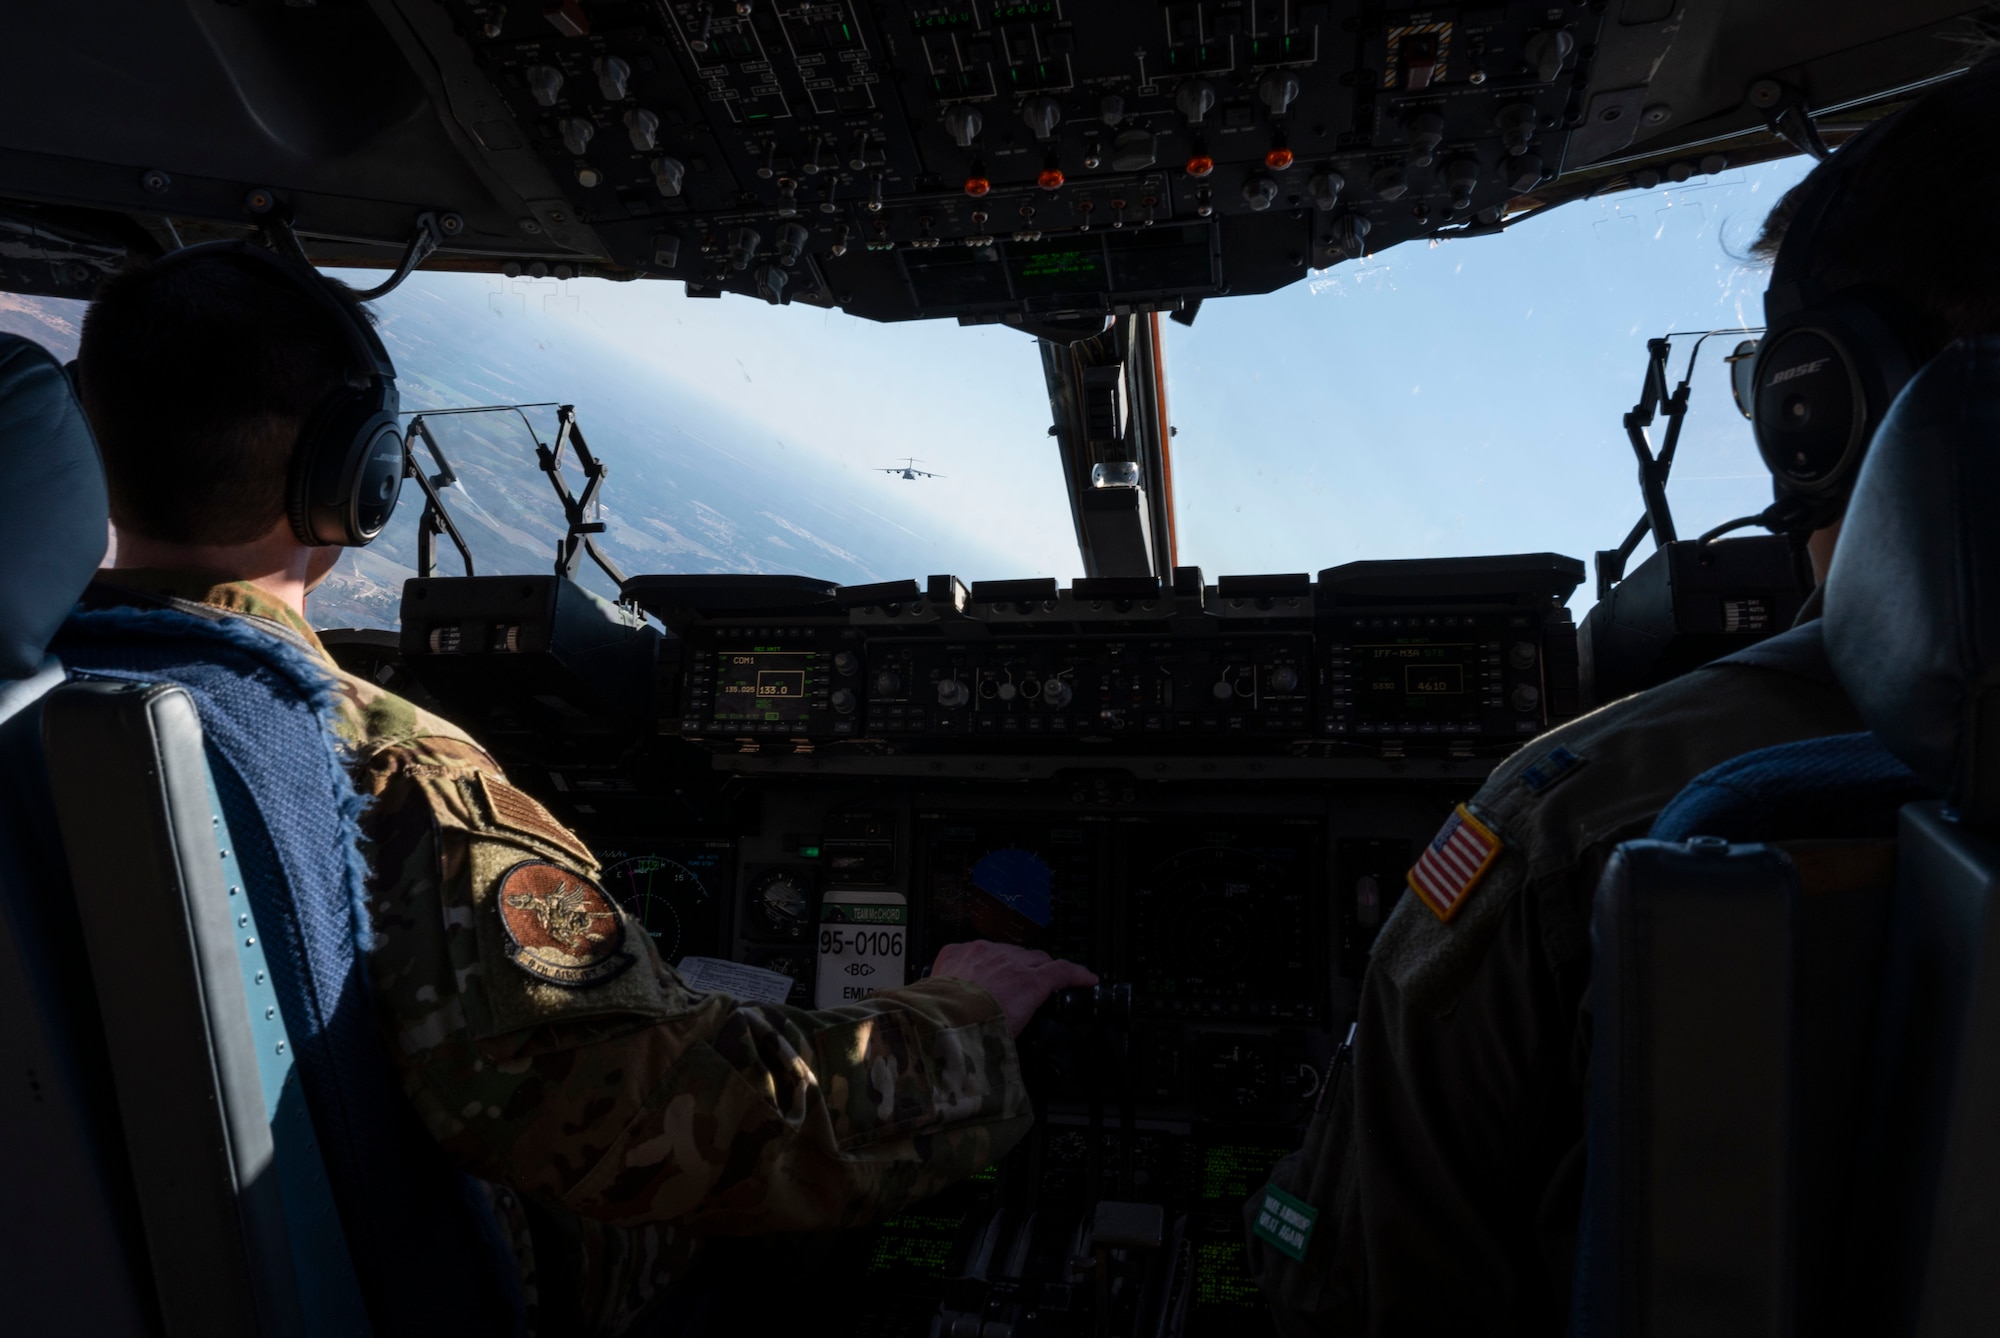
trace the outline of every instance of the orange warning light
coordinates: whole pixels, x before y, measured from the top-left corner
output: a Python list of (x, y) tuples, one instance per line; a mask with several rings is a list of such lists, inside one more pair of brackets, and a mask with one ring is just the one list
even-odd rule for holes
[(988, 178), (981, 176), (971, 176), (964, 182), (964, 191), (968, 196), (976, 198), (985, 196), (991, 191), (991, 184)]
[(1204, 154), (1197, 154), (1188, 159), (1185, 170), (1190, 177), (1205, 178), (1212, 174), (1215, 165), (1212, 157)]
[(1264, 161), (1268, 169), (1276, 171), (1282, 171), (1290, 167), (1294, 161), (1294, 153), (1288, 148), (1280, 146), (1271, 149), (1265, 154)]
[(1046, 191), (1055, 191), (1063, 185), (1066, 179), (1064, 174), (1059, 168), (1047, 168), (1040, 172), (1037, 179), (1038, 185)]

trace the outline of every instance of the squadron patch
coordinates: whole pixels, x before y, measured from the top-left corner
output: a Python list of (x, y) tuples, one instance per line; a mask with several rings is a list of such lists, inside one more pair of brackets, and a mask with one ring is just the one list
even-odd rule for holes
[(625, 948), (625, 922), (604, 892), (594, 883), (570, 871), (545, 862), (531, 861), (515, 865), (500, 879), (496, 896), (510, 960), (527, 974), (553, 984), (574, 987), (594, 985), (612, 979), (630, 967), (637, 958)]
[(1468, 898), (1504, 847), (1498, 836), (1476, 818), (1465, 804), (1460, 804), (1406, 876), (1409, 887), (1440, 921), (1448, 922)]

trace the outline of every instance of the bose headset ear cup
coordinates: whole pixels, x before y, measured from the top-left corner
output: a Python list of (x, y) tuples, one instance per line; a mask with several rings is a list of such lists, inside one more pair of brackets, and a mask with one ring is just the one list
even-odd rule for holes
[(378, 536), (393, 512), (403, 481), (406, 458), (397, 420), (398, 401), (393, 385), (340, 389), (328, 398), (301, 432), (288, 481), (288, 511), (295, 535), (304, 543), (316, 546), (364, 546)]
[(1887, 302), (1857, 292), (1829, 299), (1774, 323), (1758, 352), (1752, 403), (1754, 433), (1761, 456), (1772, 473), (1778, 497), (1795, 496), (1810, 505), (1796, 512), (1801, 522), (1820, 527), (1840, 517), (1869, 442), (1894, 399), (1915, 370), (1908, 340), (1884, 314)]
[(1782, 516), (1788, 532), (1803, 533), (1839, 519), (1869, 443), (1893, 399), (1917, 368), (1913, 343), (1906, 335), (1896, 301), (1864, 287), (1829, 292), (1812, 271), (1819, 243), (1849, 191), (1848, 182), (1857, 165), (1881, 143), (1892, 116), (1870, 126), (1813, 171), (1781, 246), (1764, 299), (1767, 329), (1755, 356), (1749, 412), (1758, 449), (1773, 477), (1776, 499), (1770, 517)]

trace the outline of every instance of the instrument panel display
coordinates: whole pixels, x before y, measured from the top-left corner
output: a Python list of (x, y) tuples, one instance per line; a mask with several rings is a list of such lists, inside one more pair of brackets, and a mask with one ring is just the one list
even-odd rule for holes
[(713, 719), (719, 722), (804, 723), (812, 710), (818, 655), (814, 652), (758, 648), (747, 650), (727, 650), (716, 653)]
[(690, 840), (670, 843), (638, 843), (601, 849), (603, 887), (644, 927), (664, 962), (673, 965), (685, 956), (717, 955), (722, 943), (721, 915), (730, 895), (735, 861), (735, 843), (727, 840)]
[(1322, 935), (1313, 826), (1196, 830), (1148, 822), (1130, 826), (1132, 876), (1127, 920), (1132, 944), (1129, 971), (1140, 1010), (1153, 1014), (1258, 1019), (1312, 1020), (1323, 1010), (1313, 991)]
[(1338, 638), (1325, 645), (1325, 730), (1334, 735), (1505, 737), (1536, 732), (1544, 726), (1541, 650), (1534, 625), (1528, 619), (1493, 615), (1387, 616), (1343, 619)]

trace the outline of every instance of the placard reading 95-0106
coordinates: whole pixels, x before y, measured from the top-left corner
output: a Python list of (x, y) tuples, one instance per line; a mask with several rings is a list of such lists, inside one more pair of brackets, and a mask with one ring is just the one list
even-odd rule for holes
[(898, 988), (906, 982), (905, 963), (908, 926), (908, 905), (902, 893), (834, 888), (823, 895), (819, 925), (816, 1006), (824, 1008), (859, 1001), (882, 989)]

